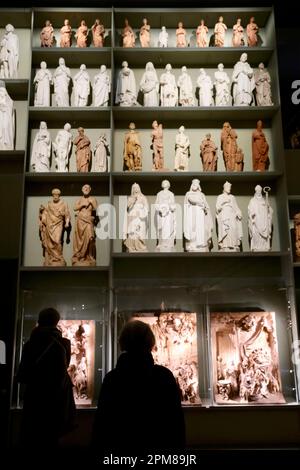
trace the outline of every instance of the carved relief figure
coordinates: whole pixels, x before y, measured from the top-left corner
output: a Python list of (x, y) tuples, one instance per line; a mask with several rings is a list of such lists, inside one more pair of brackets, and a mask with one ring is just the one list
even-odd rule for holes
[(216, 206), (216, 212), (218, 231), (218, 246), (220, 251), (233, 251), (238, 252), (241, 248), (241, 243), (243, 234), (242, 227), (242, 213), (238, 206), (235, 198), (231, 193), (231, 184), (226, 181), (223, 186), (223, 193), (217, 197)]
[(241, 19), (239, 18), (238, 17), (237, 22), (233, 27), (233, 31), (232, 44), (234, 47), (241, 47), (245, 45), (244, 38), (244, 29), (242, 25), (241, 24)]
[(73, 81), (74, 85), (74, 107), (83, 107), (87, 106), (89, 94), (90, 94), (90, 77), (86, 69), (86, 65), (82, 64), (78, 73), (74, 77)]
[(230, 80), (227, 73), (224, 70), (224, 66), (221, 62), (218, 66), (218, 70), (214, 74), (215, 80), (214, 84), (215, 88), (215, 106), (227, 106), (231, 105), (230, 84)]
[(71, 125), (68, 123), (66, 123), (63, 130), (60, 130), (57, 134), (55, 141), (53, 143), (53, 147), (55, 155), (56, 171), (59, 172), (68, 172), (69, 158), (72, 146), (72, 140)]
[(76, 162), (77, 172), (86, 172), (90, 171), (91, 155), (91, 150), (90, 146), (91, 144), (90, 139), (86, 136), (82, 127), (78, 127), (78, 136), (74, 139), (73, 144), (77, 147), (75, 152), (76, 154)]
[(205, 24), (204, 20), (202, 18), (200, 24), (197, 28), (196, 33), (197, 42), (197, 46), (202, 48), (208, 46), (208, 40), (207, 36), (208, 32), (208, 28)]
[(130, 48), (135, 47), (135, 34), (129, 24), (128, 19), (125, 19), (124, 24), (125, 24), (122, 32), (123, 42), (123, 47), (125, 48), (129, 47)]
[(217, 171), (217, 162), (218, 156), (217, 151), (217, 147), (214, 142), (211, 138), (211, 134), (209, 133), (208, 133), (203, 140), (200, 145), (200, 155), (202, 162), (203, 167), (203, 171)]
[[(269, 187), (262, 188), (259, 184), (255, 188), (255, 194), (251, 199), (248, 206), (248, 225), (250, 241), (250, 247), (251, 251), (270, 251), (271, 247), (272, 227), (272, 222), (273, 210), (269, 202), (268, 192), (271, 191)], [(262, 193), (264, 191), (266, 196), (264, 197)]]
[(199, 179), (193, 179), (190, 189), (185, 195), (184, 206), (184, 227), (185, 251), (190, 252), (207, 252), (211, 249), (212, 241), (213, 222), (210, 209), (204, 193), (202, 192)]
[(195, 104), (192, 81), (190, 76), (187, 72), (187, 68), (184, 65), (181, 69), (181, 74), (178, 79), (177, 84), (179, 88), (179, 103), (183, 106), (194, 106)]
[(91, 28), (93, 40), (93, 45), (96, 47), (103, 47), (104, 45), (104, 41), (105, 29), (103, 24), (101, 24), (100, 19), (96, 18), (95, 22)]
[(148, 251), (144, 240), (147, 238), (148, 223), (149, 209), (149, 205), (146, 197), (142, 194), (140, 186), (134, 182), (131, 189), (131, 194), (128, 198), (127, 202), (127, 206), (124, 218), (123, 231), (123, 243), (127, 252), (143, 252)]
[(60, 47), (71, 47), (72, 43), (72, 28), (70, 24), (68, 19), (65, 19), (64, 21), (64, 25), (61, 29), (60, 31), (61, 35), (60, 43)]
[(263, 171), (268, 170), (270, 164), (269, 153), (269, 145), (266, 139), (265, 135), (263, 131), (263, 124), (261, 120), (258, 120), (256, 129), (252, 132), (252, 151), (253, 171)]
[(181, 22), (178, 23), (178, 27), (176, 30), (176, 47), (180, 47), (179, 48), (188, 46), (187, 45), (186, 36), (186, 31), (183, 27), (183, 23)]
[(214, 30), (215, 40), (215, 46), (218, 47), (223, 47), (225, 42), (225, 35), (227, 28), (227, 27), (224, 23), (223, 18), (224, 17), (220, 16), (217, 23), (216, 22)]
[(137, 99), (136, 84), (134, 73), (128, 66), (128, 64), (125, 60), (122, 64), (122, 68), (118, 75), (116, 93), (116, 98), (115, 102), (121, 106), (132, 106), (137, 104)]
[(6, 89), (5, 82), (0, 79), (0, 150), (14, 150), (15, 130), (15, 119), (14, 102), (10, 97)]
[(108, 170), (107, 165), (108, 156), (110, 155), (109, 148), (106, 136), (105, 134), (102, 134), (97, 141), (94, 151), (93, 166), (93, 170), (91, 171), (98, 172), (105, 172)]
[(255, 78), (256, 94), (256, 100), (258, 106), (271, 106), (275, 103), (272, 102), (271, 85), (271, 78), (269, 73), (267, 69), (265, 68), (263, 63), (260, 63), (258, 69), (255, 73), (254, 78)]
[(152, 128), (151, 137), (152, 143), (151, 147), (153, 151), (153, 170), (163, 170), (164, 168), (164, 157), (163, 134), (163, 128), (162, 124), (157, 124), (159, 123), (155, 120), (152, 124)]
[(40, 33), (41, 47), (53, 47), (54, 43), (54, 30), (52, 25), (50, 21), (48, 20), (46, 20), (45, 25), (42, 29)]
[(161, 84), (160, 92), (161, 106), (168, 106), (172, 107), (177, 106), (178, 100), (178, 90), (175, 76), (172, 72), (172, 66), (168, 63), (165, 68), (165, 72), (161, 75), (160, 80), (160, 86)]
[(235, 156), (235, 160), (234, 171), (237, 171), (242, 172), (244, 168), (244, 154), (241, 148), (237, 148), (237, 150)]
[(139, 134), (134, 123), (132, 121), (129, 125), (129, 131), (126, 132), (124, 139), (124, 148), (123, 157), (124, 161), (123, 170), (126, 171), (142, 171), (142, 151), (140, 142), (139, 138)]
[(59, 65), (56, 69), (53, 76), (54, 90), (55, 99), (57, 107), (69, 107), (69, 85), (71, 78), (70, 68), (66, 67), (64, 58), (59, 58)]
[(255, 22), (255, 17), (251, 17), (248, 25), (246, 30), (247, 36), (248, 46), (251, 47), (256, 47), (258, 43), (258, 36), (259, 28)]
[(93, 88), (94, 98), (94, 107), (107, 107), (109, 102), (109, 95), (111, 91), (111, 84), (110, 77), (105, 65), (101, 65), (99, 73), (95, 75), (94, 80)]
[(143, 23), (140, 29), (140, 33), (139, 35), (141, 47), (150, 47), (150, 26), (148, 23), (147, 18), (143, 18)]
[(77, 47), (83, 48), (87, 46), (88, 28), (84, 20), (82, 20), (81, 23), (76, 32), (75, 37), (77, 41)]
[(174, 193), (170, 191), (170, 182), (167, 180), (163, 180), (161, 186), (162, 190), (157, 193), (155, 204), (155, 222), (157, 237), (157, 242), (156, 251), (161, 252), (170, 252), (174, 251), (174, 247), (176, 235), (176, 206)]
[(206, 73), (206, 71), (202, 68), (201, 67), (200, 72), (200, 73), (197, 79), (197, 84), (199, 88), (199, 106), (212, 106), (213, 104), (213, 94), (212, 96), (213, 87), (211, 79)]
[(223, 158), (226, 171), (242, 171), (240, 164), (243, 162), (243, 155), (242, 150), (238, 148), (237, 143), (237, 135), (236, 131), (232, 128), (228, 122), (224, 122), (221, 134), (221, 149), (223, 153)]
[(47, 64), (43, 60), (40, 64), (40, 68), (37, 72), (34, 78), (33, 83), (35, 87), (34, 106), (46, 107), (50, 107), (50, 85), (52, 82), (52, 76), (51, 72), (47, 68)]
[(295, 241), (295, 251), (297, 259), (299, 256), (300, 258), (300, 213), (296, 213), (294, 217), (294, 223)]
[(162, 26), (161, 31), (159, 34), (158, 46), (164, 48), (164, 47), (168, 47), (168, 33), (165, 26)]
[(50, 134), (47, 128), (47, 123), (41, 120), (39, 130), (35, 136), (32, 148), (31, 157), (31, 162), (30, 162), (33, 172), (49, 172), (50, 170), (51, 141)]
[(143, 99), (144, 106), (159, 106), (159, 82), (158, 77), (156, 71), (152, 62), (148, 62), (146, 65), (145, 70), (140, 83), (140, 90), (142, 91), (144, 100)]
[(248, 106), (252, 104), (253, 98), (253, 91), (255, 88), (255, 83), (253, 70), (250, 66), (247, 61), (247, 53), (243, 53), (240, 58), (240, 61), (236, 63), (234, 67), (232, 76), (233, 88), (233, 101), (235, 106)]
[(39, 209), (39, 230), (43, 251), (44, 261), (43, 266), (67, 266), (63, 255), (63, 240), (64, 230), (68, 230), (70, 225), (70, 214), (68, 206), (60, 197), (61, 193), (62, 192), (56, 188), (52, 190), (52, 201), (49, 201), (46, 206), (41, 205)]
[(75, 229), (73, 243), (73, 250), (72, 265), (77, 266), (96, 266), (96, 239), (95, 230), (96, 216), (97, 202), (95, 198), (90, 195), (91, 191), (91, 187), (86, 183), (82, 188), (82, 196), (77, 201), (74, 208), (75, 214)]
[(19, 39), (16, 33), (13, 25), (7, 24), (5, 27), (5, 33), (0, 42), (0, 78), (8, 78), (13, 79), (18, 78), (19, 54)]
[(185, 127), (180, 125), (179, 131), (176, 136), (175, 147), (175, 158), (174, 171), (188, 171), (189, 160), (190, 156), (190, 141), (187, 135), (185, 135)]

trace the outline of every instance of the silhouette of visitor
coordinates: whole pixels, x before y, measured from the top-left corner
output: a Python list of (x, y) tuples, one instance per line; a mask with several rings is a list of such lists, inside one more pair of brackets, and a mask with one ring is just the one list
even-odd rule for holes
[(171, 371), (165, 367), (159, 365), (155, 365), (151, 352), (155, 345), (155, 337), (149, 325), (139, 320), (131, 320), (124, 327), (120, 335), (119, 342), (122, 353), (119, 357), (116, 367), (106, 374), (100, 392), (92, 442), (94, 454), (104, 456), (111, 452), (123, 455), (137, 455), (153, 451), (177, 451), (185, 447), (185, 426), (178, 385)]
[(70, 361), (71, 351), (71, 345), (69, 340), (62, 337), (61, 333), (57, 326), (61, 315), (53, 308), (46, 308), (39, 313), (38, 324), (33, 330), (29, 340), (24, 346), (21, 360), (17, 375), (17, 381), (25, 385), (23, 400), (23, 407), (21, 433), (21, 446), (29, 452), (34, 449), (34, 453), (46, 450), (55, 451), (58, 447), (59, 438), (74, 427), (75, 419), (75, 405), (72, 388), (73, 386), (67, 370)]

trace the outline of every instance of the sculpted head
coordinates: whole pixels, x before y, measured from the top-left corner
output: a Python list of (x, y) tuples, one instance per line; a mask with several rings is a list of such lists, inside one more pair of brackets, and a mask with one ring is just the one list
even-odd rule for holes
[(224, 66), (223, 63), (219, 63), (221, 64), (218, 64), (218, 69), (219, 71), (223, 71), (224, 70)]
[(52, 190), (52, 194), (53, 202), (58, 202), (60, 198), (61, 191), (57, 188), (55, 188)]
[(164, 189), (169, 189), (170, 187), (170, 182), (167, 180), (163, 180), (161, 184), (161, 187)]
[(139, 185), (140, 184), (134, 183), (132, 186), (131, 191), (131, 195), (136, 195), (141, 194), (141, 189)]
[(61, 57), (59, 59), (59, 66), (65, 66), (65, 59)]
[(260, 63), (258, 67), (260, 70), (264, 70), (265, 66), (264, 67), (264, 63)]
[(7, 24), (5, 28), (6, 32), (14, 32), (14, 26), (10, 24)]
[(67, 122), (64, 126), (64, 130), (68, 131), (68, 133), (71, 129), (71, 125), (68, 123)]
[(167, 64), (165, 68), (166, 71), (171, 71), (172, 69), (172, 68), (171, 64)]
[(232, 185), (230, 182), (226, 181), (223, 186), (223, 189), (225, 193), (230, 194)]
[(192, 182), (190, 189), (192, 191), (201, 191), (200, 180), (198, 179), (193, 179)]
[(45, 121), (41, 121), (40, 124), (40, 129), (47, 129), (47, 123)]
[(83, 127), (79, 127), (78, 130), (79, 135), (83, 135), (84, 133), (84, 128)]
[(240, 56), (240, 61), (243, 62), (247, 62), (247, 53), (242, 53), (241, 58)]
[(187, 67), (185, 66), (183, 66), (181, 70), (183, 72), (181, 73), (186, 73), (187, 71)]
[(180, 126), (179, 131), (181, 133), (183, 133), (185, 131), (185, 127), (184, 126)]
[(80, 66), (80, 70), (86, 70), (86, 65), (85, 64), (81, 64)]
[(69, 20), (67, 19), (64, 20), (64, 25), (67, 26), (69, 25)]
[(262, 120), (258, 120), (257, 123), (257, 129), (262, 129), (263, 128), (263, 124)]
[(152, 123), (152, 128), (156, 129), (158, 127), (158, 123), (155, 119)]
[(224, 17), (220, 16), (218, 21), (221, 23), (223, 23), (223, 18)]
[(101, 74), (102, 73), (106, 72), (106, 66), (105, 65), (101, 65), (100, 70)]
[(83, 187), (82, 185), (82, 192), (84, 196), (88, 196), (90, 194), (91, 190), (91, 186), (87, 184), (86, 183)]
[(43, 60), (40, 64), (40, 68), (43, 69), (47, 69), (47, 63), (44, 61)]
[(262, 194), (262, 187), (260, 185), (256, 185), (255, 188), (255, 194), (259, 196), (263, 195)]
[(127, 61), (123, 61), (122, 64), (122, 68), (127, 68), (128, 66), (128, 62)]
[(161, 29), (164, 33), (166, 31), (166, 27), (164, 26), (163, 25)]
[(132, 130), (134, 130), (136, 128), (135, 123), (131, 122), (129, 125), (129, 129)]
[(152, 71), (154, 70), (154, 66), (152, 62), (147, 62), (146, 67), (145, 66), (146, 71)]

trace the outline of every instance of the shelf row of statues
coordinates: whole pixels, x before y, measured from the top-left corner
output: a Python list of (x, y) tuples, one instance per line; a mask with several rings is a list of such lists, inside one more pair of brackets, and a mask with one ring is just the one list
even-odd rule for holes
[[(76, 46), (80, 48), (86, 48), (89, 44), (89, 32), (91, 32), (92, 38), (92, 43), (94, 47), (104, 47), (105, 30), (104, 26), (101, 22), (99, 18), (97, 18), (89, 30), (85, 20), (82, 20), (79, 27), (77, 29), (75, 35), (76, 42)], [(41, 47), (51, 47), (55, 46), (56, 42), (54, 34), (54, 29), (50, 20), (46, 20), (45, 24), (40, 33)], [(60, 47), (65, 48), (72, 46), (73, 34), (72, 27), (69, 20), (65, 18), (63, 25), (60, 30)]]
[[(247, 61), (247, 54), (243, 53), (239, 61), (234, 65), (231, 82), (222, 62), (218, 65), (218, 69), (214, 74), (214, 82), (204, 68), (200, 68), (195, 90), (186, 66), (181, 67), (181, 73), (177, 81), (172, 69), (171, 63), (166, 65), (165, 70), (159, 78), (152, 62), (146, 64), (145, 71), (140, 82), (139, 88), (143, 95), (143, 106), (164, 106), (168, 107), (183, 106), (214, 106), (248, 106), (257, 104), (259, 106), (272, 106), (271, 77), (263, 63), (259, 64), (258, 69), (255, 73)], [(133, 106), (138, 105), (137, 99), (138, 91), (134, 72), (128, 67), (128, 62), (124, 61), (118, 75), (115, 102), (121, 106)]]

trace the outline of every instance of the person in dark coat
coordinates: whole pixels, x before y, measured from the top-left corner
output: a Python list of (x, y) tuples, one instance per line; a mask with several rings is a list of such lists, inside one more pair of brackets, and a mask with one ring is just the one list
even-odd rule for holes
[(72, 428), (75, 418), (75, 405), (72, 388), (73, 386), (67, 370), (71, 355), (71, 344), (69, 340), (62, 337), (61, 333), (57, 326), (60, 316), (54, 308), (46, 308), (39, 313), (38, 324), (33, 330), (29, 340), (24, 346), (21, 360), (17, 375), (17, 381), (25, 386), (23, 398), (23, 404), (21, 434), (21, 446), (29, 452), (33, 449), (37, 451), (50, 450), (55, 451), (60, 437)]
[(155, 344), (155, 337), (149, 325), (139, 320), (132, 320), (127, 323), (120, 334), (119, 343), (122, 352), (114, 369), (106, 374), (100, 392), (93, 436), (93, 450), (95, 455), (104, 456), (112, 453), (122, 455), (136, 455), (156, 451), (177, 451), (184, 449), (185, 443), (185, 427), (179, 388), (171, 371), (165, 367), (159, 365), (155, 365), (151, 352)]

